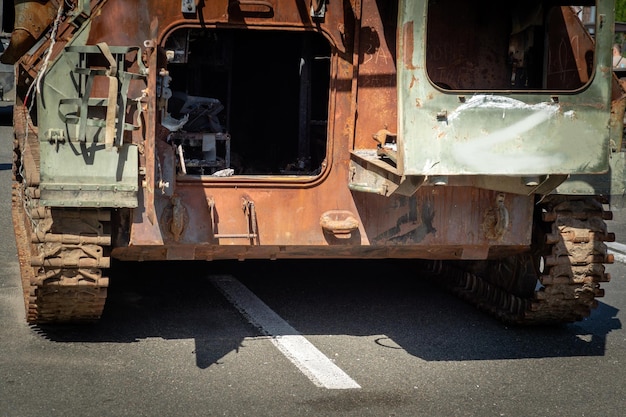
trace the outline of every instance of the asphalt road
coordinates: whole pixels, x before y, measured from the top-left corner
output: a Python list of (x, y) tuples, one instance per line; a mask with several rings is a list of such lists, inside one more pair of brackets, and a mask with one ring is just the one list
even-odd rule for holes
[[(102, 320), (94, 326), (33, 327), (25, 324), (18, 268), (10, 218), (11, 131), (3, 126), (0, 130), (0, 229), (4, 240), (0, 248), (0, 417), (61, 416), (290, 416), (479, 416), (585, 416), (622, 417), (626, 409), (626, 332), (621, 324), (626, 318), (626, 284), (624, 263), (609, 265), (612, 281), (603, 285), (607, 293), (589, 319), (565, 326), (528, 328), (508, 327), (423, 280), (412, 262), (307, 262), (114, 263), (109, 299)], [(312, 363), (331, 375), (343, 388), (332, 388), (315, 374)], [(243, 292), (226, 278), (232, 275), (253, 294)], [(621, 230), (623, 226), (621, 210), (612, 225)], [(297, 360), (303, 350), (310, 355)]]

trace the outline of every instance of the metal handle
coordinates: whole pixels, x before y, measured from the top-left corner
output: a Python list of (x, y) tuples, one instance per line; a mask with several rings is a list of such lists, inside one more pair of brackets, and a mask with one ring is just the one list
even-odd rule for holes
[(228, 10), (230, 14), (232, 8), (237, 8), (241, 13), (248, 14), (273, 15), (274, 11), (273, 4), (267, 1), (259, 0), (233, 0), (229, 2)]

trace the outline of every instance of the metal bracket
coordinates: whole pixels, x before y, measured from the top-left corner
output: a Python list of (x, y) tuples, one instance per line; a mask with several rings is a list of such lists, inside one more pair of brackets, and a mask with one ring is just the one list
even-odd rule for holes
[(326, 0), (311, 0), (311, 7), (310, 9), (311, 17), (316, 18), (323, 18), (325, 17), (326, 7)]
[(365, 149), (351, 151), (349, 189), (353, 191), (365, 192), (388, 196), (393, 194), (407, 196), (411, 196), (425, 183), (426, 176), (405, 176), (394, 166), (381, 159), (377, 154), (377, 150)]
[(91, 15), (90, 0), (78, 0), (76, 5), (74, 9), (69, 12), (70, 16), (72, 16), (72, 24), (79, 28)]
[(508, 229), (509, 225), (509, 213), (504, 203), (505, 198), (504, 194), (499, 193), (496, 198), (496, 206), (486, 212), (483, 222), (483, 228), (486, 238), (492, 240), (500, 240)]
[(228, 234), (218, 233), (217, 225), (216, 218), (217, 220), (217, 215), (215, 211), (215, 202), (212, 196), (207, 199), (214, 239), (222, 239), (226, 238), (237, 239), (249, 239), (251, 245), (258, 245), (258, 233), (256, 215), (255, 206), (254, 202), (245, 197), (242, 198), (242, 209), (246, 217), (246, 221), (248, 228), (248, 233), (236, 234)]
[(57, 149), (58, 149), (59, 144), (61, 144), (65, 143), (66, 139), (65, 132), (63, 129), (53, 129), (51, 128), (46, 131), (44, 135), (47, 141), (48, 140), (52, 145), (56, 145)]
[(181, 9), (182, 13), (187, 14), (191, 14), (196, 13), (196, 10), (197, 6), (195, 0), (182, 0), (181, 5)]
[[(139, 47), (111, 47), (102, 43), (97, 45), (71, 46), (66, 47), (66, 52), (78, 54), (78, 64), (73, 70), (79, 77), (77, 97), (61, 99), (59, 103), (59, 115), (62, 121), (68, 124), (76, 125), (75, 138), (70, 134), (69, 140), (74, 141), (89, 142), (87, 135), (87, 126), (105, 128), (105, 141), (109, 150), (113, 145), (121, 146), (123, 141), (123, 130), (136, 130), (140, 127), (125, 122), (124, 116), (128, 99), (127, 95), (131, 79), (146, 79), (141, 58), (136, 59), (140, 69), (140, 73), (132, 73), (124, 70), (126, 55), (135, 51), (139, 54)], [(109, 95), (105, 97), (91, 97), (92, 88), (95, 76), (106, 76), (109, 80)], [(108, 69), (94, 68), (88, 66), (88, 55), (100, 55), (106, 58), (110, 65)], [(106, 119), (97, 118), (88, 116), (88, 107), (100, 107), (106, 109)]]

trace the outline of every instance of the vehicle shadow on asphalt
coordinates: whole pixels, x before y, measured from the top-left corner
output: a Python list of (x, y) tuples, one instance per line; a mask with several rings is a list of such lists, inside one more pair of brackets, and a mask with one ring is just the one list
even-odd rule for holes
[(261, 331), (250, 324), (221, 294), (208, 280), (208, 274), (233, 274), (302, 335), (335, 335), (368, 336), (382, 349), (399, 348), (426, 361), (457, 361), (581, 356), (601, 356), (605, 355), (607, 334), (622, 328), (617, 308), (601, 302), (588, 319), (572, 324), (524, 327), (506, 325), (441, 289), (428, 280), (420, 278), (410, 262), (376, 261), (337, 261), (264, 261), (192, 263), (167, 262), (121, 263), (112, 272), (117, 274), (110, 287), (108, 300), (101, 321), (92, 325), (34, 326), (35, 330), (47, 339), (58, 342), (103, 342), (130, 343), (147, 338), (180, 339), (194, 339), (197, 367), (207, 368), (231, 352), (240, 349), (246, 338), (265, 337)]

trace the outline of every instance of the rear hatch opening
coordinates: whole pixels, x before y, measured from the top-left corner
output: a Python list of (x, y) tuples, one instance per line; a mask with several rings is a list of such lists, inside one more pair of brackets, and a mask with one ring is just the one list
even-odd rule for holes
[(173, 31), (164, 44), (168, 59), (169, 87), (167, 110), (161, 123), (172, 131), (167, 140), (177, 151), (177, 175), (226, 177), (239, 175), (298, 176), (315, 176), (320, 174), (326, 157), (330, 71), (330, 44), (320, 33), (270, 30), (214, 29), (185, 28)]

